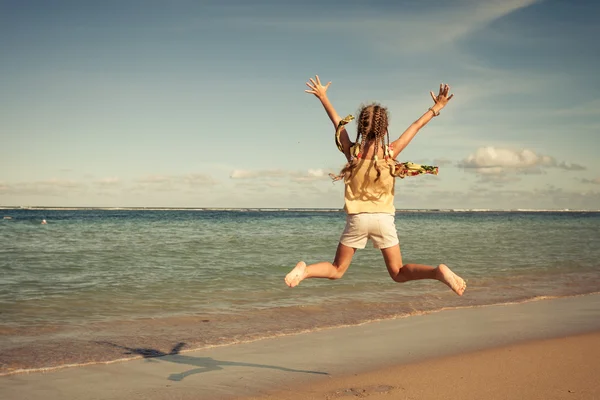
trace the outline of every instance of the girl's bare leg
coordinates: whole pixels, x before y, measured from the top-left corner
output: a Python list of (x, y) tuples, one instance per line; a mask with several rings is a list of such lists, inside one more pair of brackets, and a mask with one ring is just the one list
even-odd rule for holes
[(402, 264), (402, 259), (399, 244), (385, 249), (381, 249), (388, 271), (393, 280), (397, 282), (407, 282), (412, 280), (429, 279), (434, 279), (444, 283), (461, 297), (466, 289), (466, 284), (463, 279), (450, 270), (445, 264), (441, 264), (437, 267), (419, 264)]
[(305, 262), (300, 261), (293, 270), (286, 275), (285, 280), (286, 284), (290, 287), (295, 287), (303, 280), (307, 278), (319, 278), (338, 279), (342, 277), (350, 265), (352, 258), (356, 251), (356, 249), (339, 243), (333, 263), (327, 262), (321, 262), (307, 266)]

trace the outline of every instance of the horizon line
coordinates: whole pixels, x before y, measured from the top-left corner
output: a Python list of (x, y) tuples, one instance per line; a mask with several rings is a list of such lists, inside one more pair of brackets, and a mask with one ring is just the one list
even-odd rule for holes
[[(184, 210), (191, 211), (320, 211), (343, 212), (343, 208), (321, 207), (179, 207), (145, 206), (127, 206), (123, 207), (119, 206), (0, 206), (0, 209), (7, 210), (108, 210), (135, 210), (160, 211), (158, 210), (170, 211)], [(396, 212), (475, 212), (600, 212), (600, 209), (572, 209), (566, 208), (544, 209), (516, 208), (505, 209), (499, 208), (396, 208)]]

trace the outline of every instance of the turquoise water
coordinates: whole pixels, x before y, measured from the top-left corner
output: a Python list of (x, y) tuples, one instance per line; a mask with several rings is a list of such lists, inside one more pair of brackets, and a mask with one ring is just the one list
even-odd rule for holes
[(345, 214), (335, 211), (55, 210), (1, 210), (0, 233), (0, 372), (111, 360), (126, 357), (115, 345), (169, 350), (174, 343), (185, 342), (188, 348), (225, 344), (283, 334), (408, 315), (448, 308), (523, 301), (532, 298), (576, 295), (600, 291), (600, 212), (398, 212), (396, 220), (404, 262), (432, 264), (446, 263), (469, 282), (466, 296), (458, 297), (440, 282), (424, 281), (396, 284), (389, 277), (379, 251), (370, 247), (358, 251), (348, 272), (340, 281), (308, 279), (292, 290), (285, 285), (282, 278), (301, 259), (308, 263), (332, 259), (345, 221)]

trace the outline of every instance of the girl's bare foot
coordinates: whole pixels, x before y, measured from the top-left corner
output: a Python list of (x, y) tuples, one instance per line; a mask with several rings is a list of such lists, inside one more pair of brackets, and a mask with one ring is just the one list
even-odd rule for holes
[(291, 272), (286, 275), (285, 280), (286, 284), (290, 287), (294, 287), (298, 285), (306, 276), (306, 262), (300, 261)]
[(460, 277), (450, 270), (450, 268), (444, 264), (440, 264), (438, 267), (438, 274), (439, 280), (447, 285), (456, 293), (461, 297), (466, 289), (466, 282)]

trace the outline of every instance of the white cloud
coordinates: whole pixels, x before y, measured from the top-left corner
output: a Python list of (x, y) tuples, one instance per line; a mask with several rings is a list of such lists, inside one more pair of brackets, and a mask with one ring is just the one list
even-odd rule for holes
[(279, 179), (290, 180), (299, 183), (311, 182), (321, 180), (330, 180), (328, 174), (322, 169), (309, 169), (306, 171), (296, 171), (274, 170), (241, 170), (237, 169), (231, 172), (230, 178), (234, 179), (255, 180), (268, 180)]
[(301, 173), (303, 172), (295, 173), (291, 173), (293, 181), (301, 183), (317, 181), (321, 180), (325, 180), (332, 181), (328, 174), (322, 169), (309, 169), (307, 173)]
[(480, 175), (489, 176), (494, 176), (503, 175), (510, 172), (522, 174), (539, 174), (543, 173), (543, 168), (557, 168), (572, 171), (576, 171), (585, 170), (584, 166), (577, 164), (556, 161), (553, 157), (538, 154), (531, 150), (527, 149), (523, 149), (499, 148), (491, 146), (477, 148), (475, 153), (470, 155), (465, 159), (456, 164), (467, 171), (475, 172)]
[(326, 175), (328, 175), (321, 169), (309, 169), (308, 172), (308, 176), (317, 177), (322, 177)]
[(475, 153), (470, 155), (458, 165), (464, 168), (476, 168), (482, 173), (490, 173), (492, 174), (501, 172), (506, 168), (527, 168), (550, 163), (550, 157), (539, 156), (529, 149), (516, 150), (505, 148), (497, 148), (489, 146), (477, 149)]

